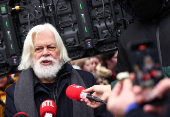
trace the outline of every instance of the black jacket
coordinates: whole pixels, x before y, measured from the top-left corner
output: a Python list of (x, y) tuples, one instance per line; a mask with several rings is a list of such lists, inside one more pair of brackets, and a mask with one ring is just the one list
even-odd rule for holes
[[(57, 117), (73, 117), (73, 105), (72, 100), (67, 97), (65, 92), (68, 85), (67, 83), (68, 79), (61, 79), (59, 83), (58, 90), (57, 99), (56, 97), (57, 107)], [(39, 109), (42, 102), (47, 99), (51, 99), (55, 101), (51, 88), (50, 89), (51, 83), (50, 85), (41, 83), (35, 75), (34, 77), (35, 81), (34, 82), (34, 97), (36, 105), (39, 114)], [(7, 101), (5, 109), (5, 117), (11, 117), (15, 114), (17, 113), (14, 103), (14, 96), (15, 84), (14, 84), (6, 90), (7, 94)], [(96, 84), (96, 82), (92, 74), (91, 73), (80, 70), (77, 70), (77, 71), (82, 78), (87, 88), (92, 86)], [(107, 111), (105, 105), (102, 106), (96, 109), (94, 109), (95, 116), (98, 117), (111, 117), (112, 115), (108, 112)], [(69, 73), (70, 70), (73, 69), (70, 65), (66, 64), (65, 65), (65, 69), (58, 75), (66, 74), (64, 73)]]

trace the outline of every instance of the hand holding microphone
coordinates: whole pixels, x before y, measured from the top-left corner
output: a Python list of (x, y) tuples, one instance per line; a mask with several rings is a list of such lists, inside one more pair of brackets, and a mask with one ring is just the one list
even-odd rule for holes
[(55, 117), (56, 116), (57, 108), (55, 102), (52, 100), (47, 100), (43, 101), (40, 107), (40, 113), (41, 117)]
[(95, 102), (99, 102), (107, 104), (104, 102), (104, 101), (99, 98), (93, 96), (88, 93), (83, 92), (84, 89), (85, 91), (85, 88), (81, 86), (77, 85), (73, 85), (75, 84), (68, 86), (66, 90), (66, 93), (67, 97), (68, 97), (74, 100), (80, 101), (82, 99), (89, 98), (87, 99), (94, 100)]
[[(91, 94), (95, 97), (98, 97), (99, 98), (105, 102), (107, 102), (109, 96), (111, 92), (111, 85), (95, 85), (91, 87), (86, 89), (86, 90), (81, 91), (85, 93), (89, 93), (93, 92), (93, 94)], [(96, 108), (102, 105), (104, 103), (99, 103), (92, 100), (88, 100), (87, 97), (84, 101), (86, 102), (88, 106), (92, 108)]]

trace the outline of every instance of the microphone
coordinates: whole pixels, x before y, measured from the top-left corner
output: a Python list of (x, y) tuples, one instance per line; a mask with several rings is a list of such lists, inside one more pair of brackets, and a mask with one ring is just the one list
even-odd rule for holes
[(82, 90), (85, 90), (85, 88), (81, 86), (73, 84), (69, 86), (68, 86), (66, 90), (66, 94), (68, 98), (69, 97), (71, 99), (75, 100), (80, 101), (80, 99), (89, 98), (87, 99), (93, 100), (97, 102), (100, 102), (106, 104), (106, 102), (105, 102), (99, 98), (97, 97), (92, 96), (91, 94), (82, 92)]
[(50, 99), (43, 101), (40, 107), (40, 113), (41, 117), (55, 117), (56, 116), (57, 108), (55, 102), (52, 100), (48, 100)]
[(30, 117), (24, 112), (19, 112), (12, 117)]

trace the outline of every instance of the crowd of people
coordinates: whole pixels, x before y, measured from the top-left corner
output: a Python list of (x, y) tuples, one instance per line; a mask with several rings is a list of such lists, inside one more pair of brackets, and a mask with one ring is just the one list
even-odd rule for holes
[(104, 54), (98, 55), (86, 58), (78, 59), (71, 61), (71, 63), (75, 69), (82, 69), (80, 70), (91, 72), (94, 76), (94, 77), (96, 80), (97, 84), (102, 85), (107, 85), (111, 83), (111, 82), (116, 80), (116, 69), (117, 59), (118, 51), (113, 51), (115, 52), (111, 52)]
[[(25, 112), (31, 117), (40, 117), (40, 106), (43, 101), (47, 99), (53, 100), (57, 106), (57, 116), (64, 117), (106, 117), (119, 116), (134, 117), (138, 116), (145, 117), (169, 117), (170, 115), (169, 93), (170, 87), (170, 78), (165, 78), (159, 81), (154, 88), (149, 90), (149, 95), (144, 95), (142, 86), (133, 84), (135, 80), (136, 74), (132, 73), (123, 80), (116, 80), (116, 75), (126, 71), (133, 72), (128, 57), (129, 56), (126, 48), (128, 43), (137, 40), (143, 41), (148, 40), (152, 41), (157, 46), (164, 77), (169, 77), (170, 62), (169, 61), (170, 57), (167, 52), (170, 48), (169, 44), (170, 32), (169, 28), (170, 8), (170, 0), (117, 0), (121, 7), (123, 8), (133, 16), (135, 20), (120, 37), (118, 51), (76, 60), (71, 60), (68, 56), (66, 49), (60, 36), (56, 30), (52, 25), (47, 23), (33, 27), (29, 32), (25, 40), (20, 64), (18, 70), (22, 71), (13, 78), (10, 76), (0, 76), (0, 115), (7, 117), (12, 117), (19, 112)], [(107, 105), (99, 102), (96, 102), (85, 97), (82, 97), (81, 102), (69, 99), (65, 94), (67, 87), (72, 84), (77, 84), (87, 89), (82, 92), (90, 93), (94, 96), (99, 98), (107, 103)], [(134, 70), (139, 71), (138, 65)]]

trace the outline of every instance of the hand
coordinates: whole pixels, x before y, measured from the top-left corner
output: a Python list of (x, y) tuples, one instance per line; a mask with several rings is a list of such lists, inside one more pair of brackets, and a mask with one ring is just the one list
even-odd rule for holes
[(113, 89), (108, 99), (107, 107), (108, 111), (109, 111), (114, 115), (123, 116), (125, 115), (125, 111), (130, 104), (138, 102), (137, 101), (135, 94), (133, 90), (133, 86), (131, 80), (129, 79), (125, 79), (125, 80), (121, 82), (117, 82), (117, 83)]
[[(164, 94), (168, 92), (170, 89), (170, 80), (169, 78), (165, 78), (161, 80), (154, 88), (151, 93), (152, 96), (151, 96), (150, 100), (154, 99), (156, 97), (160, 99), (162, 98)], [(145, 106), (144, 104), (143, 110), (148, 113), (153, 113), (159, 115), (160, 115), (164, 114), (167, 108), (167, 105), (166, 104), (158, 105), (154, 105), (146, 104)]]
[(161, 104), (163, 105), (153, 105), (148, 104), (144, 105), (143, 109), (146, 113), (150, 113), (162, 116), (166, 113), (167, 109), (167, 105), (163, 104), (165, 105)]
[[(95, 92), (91, 95), (97, 97), (106, 102), (107, 102), (107, 100), (110, 94), (111, 90), (111, 85), (95, 85), (83, 91), (84, 92), (86, 93)], [(92, 101), (94, 100), (90, 100), (86, 98), (85, 99), (81, 99), (81, 101), (85, 101), (89, 107), (94, 108), (96, 108), (102, 105), (103, 103)]]
[(152, 92), (153, 95), (155, 95), (155, 97), (162, 98), (165, 93), (170, 90), (170, 79), (169, 78), (165, 78), (160, 81), (159, 82), (154, 88)]

